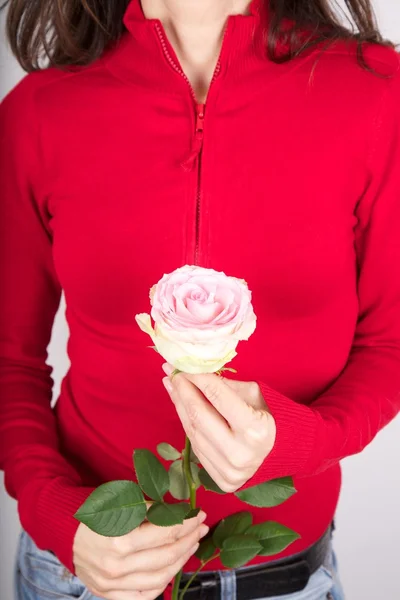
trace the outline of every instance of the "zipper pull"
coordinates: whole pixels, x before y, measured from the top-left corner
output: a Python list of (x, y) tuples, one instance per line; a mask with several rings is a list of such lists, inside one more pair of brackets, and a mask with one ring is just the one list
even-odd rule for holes
[(200, 153), (202, 149), (203, 143), (204, 121), (205, 108), (205, 104), (196, 104), (196, 125), (195, 134), (192, 145), (191, 151), (189, 155), (181, 164), (182, 168), (186, 171), (192, 170)]
[(196, 136), (198, 135), (203, 136), (204, 124), (205, 104), (197, 104), (196, 109)]

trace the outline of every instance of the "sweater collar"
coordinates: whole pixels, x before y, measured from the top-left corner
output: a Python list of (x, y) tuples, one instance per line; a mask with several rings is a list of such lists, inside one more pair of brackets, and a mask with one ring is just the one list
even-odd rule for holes
[[(266, 27), (268, 14), (266, 0), (252, 0), (249, 6), (248, 14), (239, 14), (228, 17), (225, 38), (224, 47), (220, 58), (228, 63), (245, 54), (265, 56), (265, 37), (264, 32)], [(147, 51), (150, 51), (149, 38), (154, 38), (154, 30), (164, 30), (161, 21), (157, 19), (147, 19), (143, 12), (140, 0), (131, 0), (124, 15), (124, 25), (132, 37), (145, 46)]]
[[(154, 21), (154, 19), (146, 19), (142, 9), (141, 2), (140, 0), (130, 0), (124, 18), (124, 23), (127, 29), (132, 32), (132, 30), (137, 23), (150, 22)], [(252, 0), (249, 7), (249, 16), (257, 17), (261, 12), (266, 11), (266, 3), (262, 0)]]
[[(176, 75), (166, 59), (167, 55), (174, 58), (175, 66), (178, 62), (173, 49), (166, 36), (161, 22), (157, 19), (147, 19), (144, 14), (139, 0), (131, 0), (124, 15), (124, 24), (127, 31), (123, 37), (105, 58), (108, 69), (120, 78), (144, 85), (155, 92), (177, 94), (177, 82)], [(218, 64), (218, 78), (224, 77), (228, 70), (238, 78), (253, 68), (258, 68), (260, 61), (264, 64), (268, 61), (266, 57), (265, 46), (267, 19), (266, 0), (252, 0), (247, 15), (233, 15), (228, 18), (225, 31), (224, 41)]]

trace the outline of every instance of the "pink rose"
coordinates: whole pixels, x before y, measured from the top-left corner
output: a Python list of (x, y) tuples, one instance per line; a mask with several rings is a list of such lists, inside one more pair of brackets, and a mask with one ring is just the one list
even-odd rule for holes
[(186, 265), (163, 277), (150, 291), (151, 315), (155, 324), (153, 329), (150, 314), (136, 314), (136, 320), (141, 329), (150, 335), (157, 350), (165, 360), (181, 371), (192, 373), (216, 372), (236, 356), (236, 346), (240, 340), (247, 340), (256, 328), (256, 319), (251, 302), (251, 294), (245, 281), (211, 269)]

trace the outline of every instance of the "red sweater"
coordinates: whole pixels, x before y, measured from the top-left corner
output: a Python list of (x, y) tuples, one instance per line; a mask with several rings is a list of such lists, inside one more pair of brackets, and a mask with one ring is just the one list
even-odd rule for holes
[[(166, 272), (193, 262), (246, 279), (252, 292), (259, 326), (249, 342), (241, 343), (234, 365), (241, 380), (257, 380), (278, 426), (275, 448), (248, 485), (293, 474), (298, 493), (276, 509), (254, 509), (254, 520), (276, 519), (302, 535), (282, 556), (299, 551), (319, 538), (334, 516), (340, 488), (339, 459), (361, 451), (400, 409), (400, 61), (395, 51), (368, 44), (365, 54), (373, 67), (390, 78), (377, 77), (357, 65), (355, 45), (339, 42), (320, 55), (321, 46), (286, 64), (275, 64), (262, 55), (264, 18), (254, 3), (251, 16), (231, 16), (203, 117), (159, 21), (145, 19), (137, 0), (133, 0), (124, 19), (127, 29), (122, 41), (93, 65), (67, 72), (52, 69), (27, 76), (1, 106), (1, 281), (0, 310), (1, 462), (8, 492), (17, 499), (22, 525), (40, 547), (50, 549), (72, 570), (72, 543), (78, 524), (72, 515), (95, 486), (110, 479), (133, 479), (132, 452), (135, 447), (154, 448), (163, 440), (182, 448), (184, 441), (182, 426), (162, 384), (161, 358), (148, 348), (133, 316), (149, 309), (149, 288)], [(71, 363), (54, 411), (50, 407), (52, 383), (45, 355), (62, 289), (65, 293), (70, 334), (68, 351)], [(198, 494), (210, 524), (245, 507), (234, 495)]]

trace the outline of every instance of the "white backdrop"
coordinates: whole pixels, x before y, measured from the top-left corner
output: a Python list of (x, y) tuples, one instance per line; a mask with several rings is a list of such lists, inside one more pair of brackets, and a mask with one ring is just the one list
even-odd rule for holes
[[(348, 600), (400, 600), (399, 568), (400, 564), (400, 417), (380, 434), (371, 446), (360, 455), (343, 461), (344, 483), (337, 517), (336, 548)], [(13, 600), (12, 584), (14, 556), (19, 528), (16, 503), (7, 496), (0, 478), (0, 600)], [(60, 380), (68, 366), (65, 348), (68, 331), (64, 317), (63, 305), (57, 316), (50, 348), (50, 361), (55, 369), (55, 394), (58, 393)], [(375, 0), (375, 7), (381, 27), (385, 35), (397, 43), (400, 43), (400, 3), (390, 0)], [(7, 49), (4, 40), (4, 15), (0, 20), (1, 29), (0, 48), (0, 99), (8, 92), (23, 74)]]

